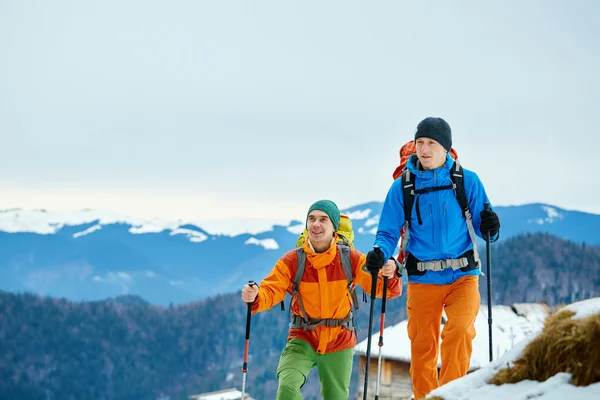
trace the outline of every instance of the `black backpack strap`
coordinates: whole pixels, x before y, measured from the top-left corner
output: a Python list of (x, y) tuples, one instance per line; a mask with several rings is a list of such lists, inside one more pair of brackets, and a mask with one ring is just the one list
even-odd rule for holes
[[(403, 256), (406, 261), (408, 241), (410, 236), (409, 228), (412, 215), (412, 209), (414, 204), (415, 190), (415, 175), (407, 168), (405, 168), (402, 174), (402, 186), (404, 206), (404, 211), (405, 219), (403, 229), (403, 234), (401, 239), (400, 252)], [(418, 216), (420, 220), (420, 215), (418, 215)]]
[(453, 183), (455, 195), (462, 211), (464, 216), (467, 217), (467, 212), (470, 216), (469, 206), (464, 183), (464, 176), (463, 169), (458, 160), (456, 160), (452, 168), (451, 173), (451, 179)]
[(410, 222), (412, 213), (412, 209), (414, 204), (415, 192), (415, 175), (407, 168), (405, 168), (402, 174), (402, 186), (404, 202), (405, 226), (410, 226)]

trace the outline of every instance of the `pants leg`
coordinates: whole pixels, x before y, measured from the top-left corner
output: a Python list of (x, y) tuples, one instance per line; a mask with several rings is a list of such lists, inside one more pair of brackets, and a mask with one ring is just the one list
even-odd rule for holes
[(277, 370), (277, 376), (279, 380), (279, 384), (276, 396), (276, 400), (302, 400), (302, 395), (300, 389), (304, 385), (307, 376), (311, 369), (315, 366), (317, 359), (317, 354), (308, 342), (300, 339), (291, 339), (285, 347), (282, 353)]
[(349, 388), (351, 377), (353, 357), (352, 348), (335, 352), (319, 355), (317, 361), (317, 368), (321, 383), (321, 394), (324, 400), (347, 400), (349, 397)]
[(443, 307), (443, 300), (446, 288), (442, 285), (409, 283), (407, 293), (408, 334), (411, 341), (411, 358), (410, 371), (415, 399), (422, 398), (439, 385), (437, 367), (441, 319)]
[(446, 314), (448, 319), (441, 334), (442, 341), (441, 348), (442, 367), (440, 373), (440, 384), (444, 384), (467, 374), (469, 368), (472, 351), (472, 341), (476, 335), (474, 322), (480, 307), (480, 296), (478, 288), (478, 276), (466, 276), (453, 283), (444, 301)]

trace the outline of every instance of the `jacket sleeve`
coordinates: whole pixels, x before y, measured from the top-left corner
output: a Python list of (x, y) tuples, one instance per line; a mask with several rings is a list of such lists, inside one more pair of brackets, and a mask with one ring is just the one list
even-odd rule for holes
[(252, 306), (252, 313), (257, 313), (262, 311), (271, 309), (274, 305), (279, 303), (285, 299), (286, 291), (291, 290), (292, 280), (292, 272), (289, 266), (291, 257), (289, 252), (277, 262), (267, 277), (265, 277), (259, 285), (259, 289), (257, 297)]
[[(366, 256), (358, 251), (353, 251), (352, 258), (353, 264), (355, 267), (354, 271), (355, 277), (354, 283), (361, 286), (363, 290), (370, 295), (372, 280), (371, 275), (366, 268)], [(395, 273), (394, 276), (388, 279), (388, 284), (387, 288), (386, 299), (390, 299), (401, 296), (402, 291), (402, 283), (400, 278)], [(377, 279), (376, 294), (376, 298), (382, 298), (383, 292), (383, 277), (380, 272)]]
[[(397, 179), (391, 186), (385, 199), (379, 221), (378, 228), (373, 246), (380, 246), (387, 260), (393, 256), (399, 241), (401, 230), (404, 224), (404, 203), (401, 179)], [(388, 285), (391, 283), (388, 280)]]
[[(490, 202), (483, 185), (476, 173), (469, 171), (468, 175), (465, 172), (465, 191), (466, 189), (469, 203), (469, 208), (471, 212), (474, 231), (480, 238), (485, 239), (480, 231), (481, 219), (480, 213), (483, 211), (485, 202)], [(491, 238), (491, 243), (497, 240), (499, 236), (499, 232)], [(471, 182), (467, 183), (467, 176), (470, 177)]]

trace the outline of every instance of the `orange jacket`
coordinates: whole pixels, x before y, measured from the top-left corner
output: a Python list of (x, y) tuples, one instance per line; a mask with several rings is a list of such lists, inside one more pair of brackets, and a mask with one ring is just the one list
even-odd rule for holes
[[(346, 317), (351, 308), (350, 298), (347, 287), (347, 280), (344, 274), (336, 240), (325, 253), (313, 252), (307, 240), (302, 247), (306, 253), (306, 266), (298, 291), (302, 299), (305, 310), (310, 318), (327, 319), (341, 319)], [(286, 292), (291, 293), (294, 278), (298, 262), (296, 250), (292, 250), (279, 259), (270, 273), (260, 284), (257, 298), (253, 304), (252, 311), (254, 313), (270, 309), (285, 298)], [(319, 355), (355, 347), (356, 342), (354, 332), (340, 326), (335, 327), (317, 326), (315, 330), (291, 329), (288, 339), (298, 338), (308, 341)], [(353, 268), (353, 282), (361, 286), (365, 292), (371, 293), (371, 276), (365, 266), (366, 256), (358, 251), (351, 248), (351, 261)], [(401, 280), (396, 275), (388, 280), (388, 288), (386, 297), (390, 299), (400, 296), (402, 291)], [(302, 315), (298, 302), (294, 299), (290, 308), (294, 315)], [(383, 289), (383, 280), (381, 274), (378, 279), (376, 296), (381, 298)]]

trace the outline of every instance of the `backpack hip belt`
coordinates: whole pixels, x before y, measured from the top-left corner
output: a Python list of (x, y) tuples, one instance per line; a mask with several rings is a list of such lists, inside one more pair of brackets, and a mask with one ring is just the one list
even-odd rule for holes
[(405, 267), (408, 275), (424, 275), (426, 271), (442, 271), (445, 269), (451, 268), (454, 270), (460, 270), (464, 272), (479, 268), (480, 262), (476, 259), (474, 250), (469, 250), (455, 259), (436, 260), (426, 261), (421, 261), (411, 254), (408, 254)]
[(290, 323), (290, 328), (300, 328), (304, 330), (314, 330), (318, 325), (329, 327), (334, 327), (341, 326), (349, 330), (354, 330), (353, 315), (351, 310), (346, 317), (342, 319), (317, 319), (311, 318), (305, 319), (298, 315), (293, 315), (292, 319)]
[(457, 259), (435, 260), (424, 262), (417, 262), (417, 270), (422, 272), (427, 270), (436, 271), (441, 271), (448, 268), (455, 270), (465, 267), (469, 265), (469, 261), (467, 257)]

